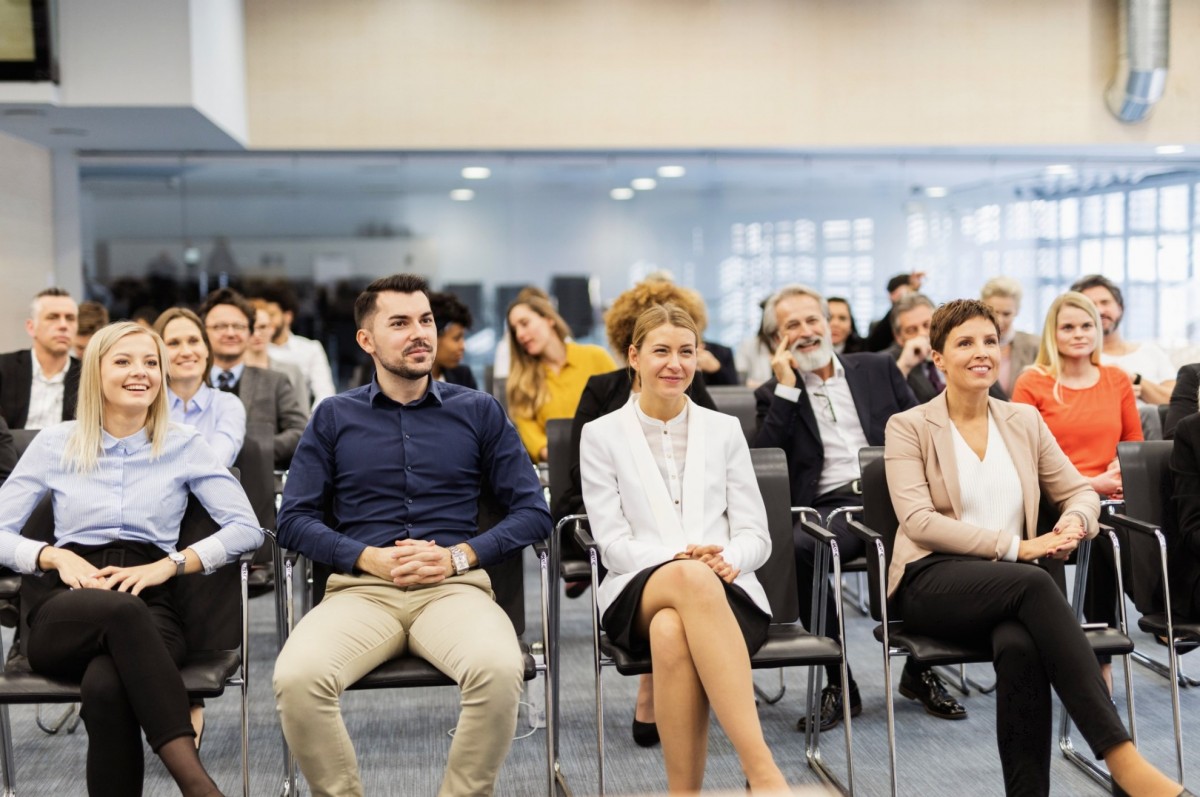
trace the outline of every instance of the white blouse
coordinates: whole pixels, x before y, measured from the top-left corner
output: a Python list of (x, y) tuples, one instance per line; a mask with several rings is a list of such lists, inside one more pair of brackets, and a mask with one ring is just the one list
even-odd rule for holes
[(687, 449), (688, 411), (688, 403), (685, 402), (683, 410), (673, 418), (665, 422), (646, 415), (635, 400), (634, 408), (655, 462), (671, 497), (675, 513), (682, 521), (682, 488)]
[(951, 422), (962, 503), (962, 521), (982, 528), (1007, 530), (1015, 535), (1013, 542), (1003, 559), (1007, 561), (1015, 561), (1024, 529), (1024, 505), (1022, 488), (1016, 468), (994, 418), (989, 411), (987, 447), (982, 461), (967, 443), (955, 425)]

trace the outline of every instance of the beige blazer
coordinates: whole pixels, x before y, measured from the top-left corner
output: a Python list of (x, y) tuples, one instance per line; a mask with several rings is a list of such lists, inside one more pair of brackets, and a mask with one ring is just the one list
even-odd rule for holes
[(591, 529), (608, 572), (596, 595), (602, 614), (638, 571), (668, 561), (691, 544), (717, 544), (723, 546), (723, 559), (742, 572), (735, 581), (765, 613), (771, 614), (768, 598), (753, 572), (768, 560), (771, 548), (764, 503), (755, 476), (746, 439), (736, 418), (697, 406), (689, 398), (688, 437), (682, 489), (682, 520), (676, 511), (635, 412), (632, 400), (620, 409), (585, 424), (579, 449), (583, 496)]
[(888, 486), (899, 523), (889, 573), (889, 597), (895, 592), (907, 564), (935, 552), (974, 556), (995, 561), (1007, 553), (1018, 531), (1027, 539), (1035, 535), (1042, 491), (1065, 513), (1075, 511), (1085, 518), (1089, 538), (1098, 531), (1099, 498), (1086, 479), (1073, 466), (1034, 407), (989, 398), (989, 407), (1018, 472), (1023, 494), (1025, 522), (1023, 530), (981, 528), (961, 522), (961, 496), (952, 430), (945, 392), (929, 402), (892, 417), (886, 428), (885, 463)]

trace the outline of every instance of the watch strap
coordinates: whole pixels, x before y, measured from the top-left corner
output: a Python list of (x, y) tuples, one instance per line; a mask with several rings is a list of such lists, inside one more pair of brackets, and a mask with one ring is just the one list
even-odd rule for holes
[(452, 565), (455, 571), (455, 575), (461, 575), (469, 571), (470, 567), (466, 553), (459, 545), (454, 545), (448, 549), (450, 553), (452, 561)]

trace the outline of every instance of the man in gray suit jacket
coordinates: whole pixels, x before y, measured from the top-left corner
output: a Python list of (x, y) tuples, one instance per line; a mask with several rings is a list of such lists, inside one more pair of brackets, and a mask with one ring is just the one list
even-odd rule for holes
[(219, 289), (209, 295), (200, 310), (213, 349), (214, 359), (212, 382), (218, 388), (238, 395), (246, 409), (248, 438), (260, 429), (272, 436), (275, 468), (287, 469), (308, 420), (286, 376), (280, 373), (247, 365), (243, 362), (255, 315), (253, 307), (238, 293), (230, 289)]

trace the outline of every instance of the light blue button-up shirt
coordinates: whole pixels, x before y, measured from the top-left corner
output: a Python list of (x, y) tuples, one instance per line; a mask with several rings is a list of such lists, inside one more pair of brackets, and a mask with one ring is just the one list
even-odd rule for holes
[(168, 388), (168, 402), (171, 421), (194, 427), (211, 447), (225, 467), (232, 466), (242, 447), (246, 431), (246, 415), (244, 406), (239, 398), (235, 395), (214, 389), (202, 384), (185, 409), (183, 400)]
[(189, 492), (194, 494), (220, 528), (216, 533), (191, 545), (207, 573), (262, 545), (263, 535), (243, 489), (197, 431), (172, 423), (160, 457), (152, 458), (152, 446), (144, 429), (122, 440), (103, 432), (102, 449), (95, 471), (79, 473), (63, 461), (63, 452), (76, 421), (50, 426), (36, 436), (0, 490), (0, 564), (23, 573), (37, 572), (37, 557), (44, 543), (19, 536), (21, 530), (39, 501), (48, 492), (52, 493), (56, 544), (104, 545), (120, 540), (154, 544), (165, 552), (175, 551)]

